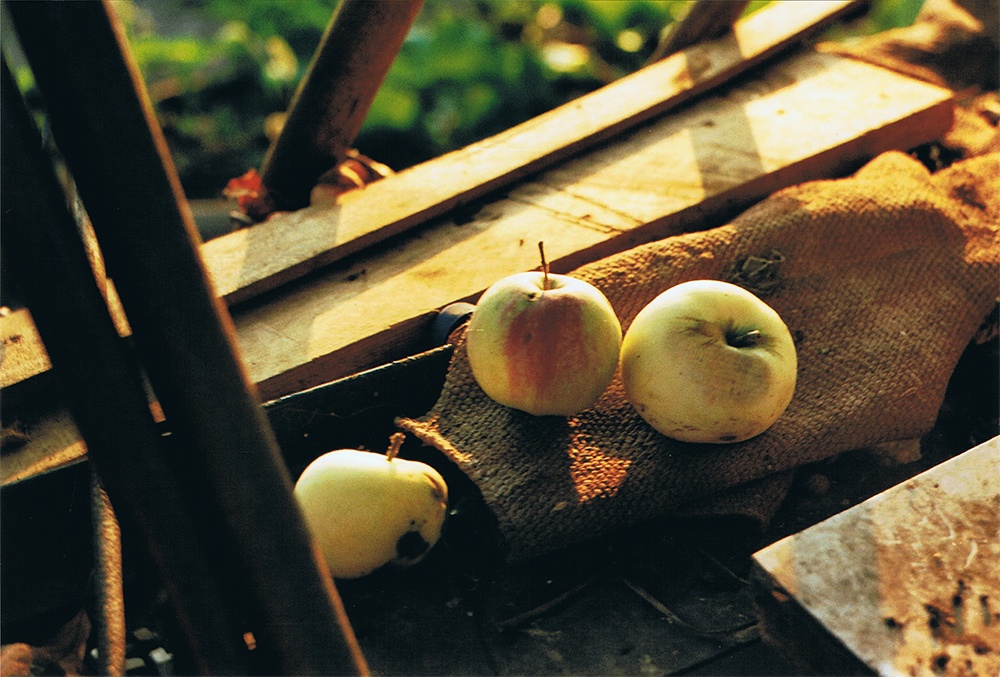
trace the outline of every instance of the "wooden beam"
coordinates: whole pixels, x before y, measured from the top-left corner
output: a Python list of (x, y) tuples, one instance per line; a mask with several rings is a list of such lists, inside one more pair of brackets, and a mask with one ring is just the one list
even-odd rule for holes
[(855, 1), (775, 3), (737, 23), (732, 32), (717, 41), (696, 45), (589, 94), (484, 141), (404, 171), (343, 196), (337, 205), (298, 210), (207, 242), (202, 251), (218, 294), (231, 304), (244, 301), (414, 227), (527, 176), (661, 114), (730, 79), (801, 40), (862, 3)]
[[(544, 239), (555, 270), (563, 272), (604, 255), (677, 232), (711, 226), (779, 188), (813, 178), (836, 175), (887, 149), (906, 149), (941, 136), (951, 122), (950, 93), (872, 66), (829, 55), (806, 54), (778, 65), (748, 84), (659, 120), (600, 149), (545, 172), (487, 203), (475, 215), (438, 222), (343, 262), (260, 303), (233, 308), (240, 350), (251, 377), (266, 398), (274, 398), (424, 349), (428, 326), (438, 309), (456, 300), (471, 300), (497, 278), (537, 266), (536, 241)], [(0, 362), (0, 381), (7, 388), (48, 368), (42, 347), (32, 339), (26, 310), (0, 319), (9, 357)], [(16, 353), (30, 344), (35, 350)]]
[(148, 408), (139, 365), (120, 337), (95, 280), (92, 265), (49, 158), (4, 59), (0, 79), (0, 129), (5, 140), (0, 157), (0, 190), (5, 196), (5, 246), (9, 246), (23, 292), (59, 376), (63, 391), (95, 467), (112, 497), (124, 525), (144, 546), (164, 585), (178, 619), (179, 636), (191, 666), (208, 673), (248, 665), (246, 648), (241, 644), (236, 614), (225, 614), (224, 578), (214, 577), (205, 553), (185, 547), (199, 537), (192, 511), (183, 502), (185, 484), (172, 474), (168, 453)]
[(425, 349), (428, 325), (438, 309), (456, 300), (472, 300), (495, 279), (538, 266), (537, 242), (543, 239), (554, 271), (565, 272), (584, 263), (668, 235), (720, 225), (741, 210), (777, 189), (811, 179), (844, 174), (884, 150), (910, 148), (940, 136), (950, 126), (952, 108), (950, 92), (857, 61), (809, 52), (776, 65), (753, 81), (654, 122), (605, 146), (555, 167), (483, 204), (474, 217), (439, 221), (333, 266), (323, 273), (271, 295), (265, 303), (233, 309), (237, 335), (251, 375), (266, 398), (276, 397)]
[[(320, 561), (292, 493), (291, 478), (241, 359), (229, 315), (211, 287), (198, 247), (197, 231), (124, 30), (109, 0), (99, 3), (20, 3), (6, 6), (43, 99), (55, 140), (75, 181), (105, 254), (109, 276), (115, 280), (143, 369), (166, 414), (176, 446), (164, 458), (177, 481), (183, 480), (183, 502), (197, 515), (197, 540), (214, 545), (204, 551), (210, 569), (221, 578), (224, 605), (245, 619), (261, 646), (261, 670), (307, 674), (368, 673), (328, 569)], [(54, 295), (33, 306), (42, 338), (49, 340), (38, 311), (41, 305), (53, 309), (61, 297)], [(199, 670), (217, 671), (209, 646)], [(4, 190), (10, 174), (4, 145)], [(21, 221), (27, 227), (32, 212), (25, 208)], [(176, 604), (199, 608), (201, 599)], [(129, 442), (119, 442), (119, 449), (132, 450)], [(95, 426), (105, 436), (115, 431)], [(77, 409), (89, 401), (80, 396)]]
[(68, 409), (59, 409), (41, 417), (31, 423), (27, 442), (15, 451), (4, 453), (3, 462), (0, 466), (0, 484), (6, 485), (25, 480), (53, 469), (67, 465), (84, 457), (87, 452), (86, 445)]
[(51, 363), (43, 345), (29, 311), (24, 308), (16, 310), (6, 309), (0, 317), (0, 368), (0, 389), (6, 390), (51, 370)]
[(320, 175), (338, 165), (353, 142), (376, 95), (422, 5), (424, 0), (341, 0), (325, 32), (307, 73), (295, 95), (284, 128), (268, 152), (261, 172), (263, 183), (278, 209), (298, 209), (308, 205), (310, 192)]
[(722, 2), (715, 0), (696, 0), (690, 6), (687, 13), (672, 26), (657, 46), (650, 58), (650, 62), (655, 62), (669, 55), (703, 41), (720, 37), (728, 31), (749, 5), (749, 0), (729, 0)]
[(830, 674), (943, 674), (994, 675), (1000, 673), (1000, 567), (1000, 436), (978, 446), (825, 521), (771, 545), (754, 555), (752, 583), (764, 638), (779, 647), (804, 672)]

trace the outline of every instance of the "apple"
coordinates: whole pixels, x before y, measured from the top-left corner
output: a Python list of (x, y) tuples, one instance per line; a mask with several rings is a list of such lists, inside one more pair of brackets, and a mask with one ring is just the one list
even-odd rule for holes
[(467, 332), (467, 354), (473, 376), (486, 394), (500, 404), (532, 414), (571, 416), (593, 405), (610, 383), (616, 370), (622, 337), (621, 327), (613, 308), (602, 292), (588, 282), (569, 276), (549, 273), (541, 242), (542, 270), (515, 274), (497, 281), (484, 292), (472, 313)]
[(655, 298), (637, 314), (624, 336), (621, 352), (622, 379), (627, 399), (645, 421), (662, 434), (683, 441), (706, 443), (731, 443), (745, 440), (764, 432), (780, 417), (792, 399), (797, 377), (797, 353), (789, 330), (777, 312), (758, 297), (739, 286), (716, 280), (694, 280), (671, 287)]
[(395, 457), (404, 435), (396, 433), (387, 454), (351, 449), (341, 449), (325, 453), (308, 465), (295, 484), (294, 493), (309, 529), (323, 554), (333, 576), (340, 578), (359, 578), (387, 565), (401, 567), (412, 565), (421, 559), (439, 539), (448, 504), (448, 487), (439, 472), (425, 463)]

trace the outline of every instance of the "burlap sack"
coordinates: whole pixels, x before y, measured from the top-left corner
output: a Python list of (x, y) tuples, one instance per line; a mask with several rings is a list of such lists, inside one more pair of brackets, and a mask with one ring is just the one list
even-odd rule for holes
[(993, 90), (1000, 86), (1000, 25), (997, 0), (924, 0), (913, 25), (883, 31), (866, 37), (840, 42), (826, 42), (818, 46), (820, 50), (850, 56), (961, 92), (972, 89)]
[(998, 290), (1000, 191), (1000, 153), (971, 159), (933, 175), (904, 153), (886, 153), (849, 178), (813, 182), (780, 191), (725, 226), (657, 241), (578, 269), (572, 274), (593, 283), (608, 296), (625, 329), (643, 306), (669, 286), (696, 278), (730, 279), (757, 292), (784, 317), (797, 343), (800, 379), (792, 402), (782, 417), (763, 435), (734, 445), (696, 445), (673, 441), (652, 430), (626, 402), (619, 375), (594, 407), (574, 417), (536, 417), (496, 404), (479, 389), (469, 369), (462, 331), (457, 332), (455, 352), (440, 399), (425, 417), (397, 421), (401, 428), (443, 451), (475, 482), (496, 518), (511, 560), (528, 557), (672, 511), (732, 488), (767, 504), (789, 469), (871, 444), (920, 436), (932, 427), (957, 360), (996, 303)]

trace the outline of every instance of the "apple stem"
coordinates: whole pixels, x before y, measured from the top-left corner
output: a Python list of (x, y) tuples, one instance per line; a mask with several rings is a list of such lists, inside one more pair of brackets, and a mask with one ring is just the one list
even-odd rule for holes
[(397, 456), (403, 442), (405, 438), (405, 434), (401, 432), (396, 432), (390, 436), (390, 443), (386, 455), (387, 459), (391, 461), (393, 459)]
[(729, 345), (738, 348), (752, 347), (758, 344), (762, 336), (760, 330), (750, 330), (745, 332), (731, 336), (728, 341)]
[(549, 273), (549, 266), (545, 256), (544, 247), (544, 242), (540, 241), (538, 245), (541, 261), (541, 266), (543, 274), (543, 290), (547, 290), (550, 289)]

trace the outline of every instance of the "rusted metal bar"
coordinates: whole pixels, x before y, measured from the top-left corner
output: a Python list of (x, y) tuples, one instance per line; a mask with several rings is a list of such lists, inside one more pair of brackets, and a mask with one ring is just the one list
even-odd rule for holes
[(197, 231), (149, 98), (121, 26), (109, 2), (78, 3), (11, 3), (7, 6), (43, 98), (57, 145), (73, 174), (133, 331), (133, 338), (173, 436), (178, 439), (173, 459), (177, 473), (189, 483), (187, 498), (198, 515), (218, 573), (231, 581), (230, 607), (245, 609), (257, 645), (255, 665), (270, 674), (354, 674), (368, 672), (333, 582), (312, 541), (291, 492), (292, 483), (254, 387), (242, 365), (229, 312), (215, 294), (199, 255)]
[(306, 74), (293, 99), (285, 125), (266, 156), (261, 173), (264, 186), (277, 209), (291, 210), (309, 205), (310, 191), (321, 174), (341, 163), (354, 140), (375, 97), (422, 5), (424, 0), (340, 0)]
[(667, 33), (657, 46), (648, 62), (658, 61), (678, 51), (702, 41), (720, 37), (730, 30), (735, 22), (742, 14), (750, 2), (742, 0), (695, 0), (688, 11)]
[(170, 597), (191, 668), (206, 673), (246, 673), (247, 657), (241, 630), (225, 607), (218, 583), (197, 546), (197, 531), (166, 457), (143, 388), (140, 369), (116, 329), (96, 284), (83, 244), (49, 160), (4, 60), (0, 79), (1, 189), (4, 199), (3, 245), (6, 260), (15, 266), (18, 280), (88, 450), (89, 455), (124, 527), (145, 545)]

